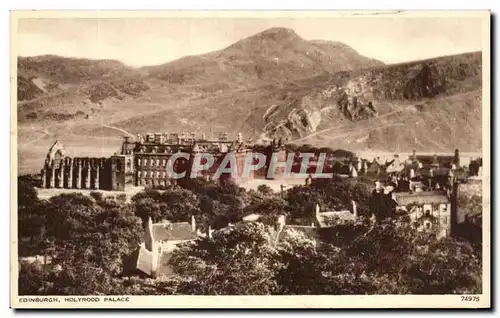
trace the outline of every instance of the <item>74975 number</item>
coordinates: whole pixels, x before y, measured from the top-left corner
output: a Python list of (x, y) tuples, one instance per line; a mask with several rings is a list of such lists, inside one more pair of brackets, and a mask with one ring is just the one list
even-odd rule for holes
[(476, 302), (480, 301), (480, 297), (478, 296), (461, 296), (461, 300), (463, 301), (472, 302)]

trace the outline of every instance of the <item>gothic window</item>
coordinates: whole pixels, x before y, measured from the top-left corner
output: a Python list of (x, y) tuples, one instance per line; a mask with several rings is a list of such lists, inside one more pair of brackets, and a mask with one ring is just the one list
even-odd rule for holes
[(57, 150), (54, 156), (54, 159), (57, 160), (61, 160), (63, 156), (61, 151), (59, 150)]

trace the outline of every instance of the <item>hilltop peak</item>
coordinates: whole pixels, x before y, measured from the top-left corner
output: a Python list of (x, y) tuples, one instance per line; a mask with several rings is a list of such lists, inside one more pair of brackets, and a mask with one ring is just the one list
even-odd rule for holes
[(304, 40), (294, 32), (296, 31), (291, 29), (279, 27), (273, 27), (243, 39), (235, 43), (231, 47), (235, 47), (242, 45), (244, 46), (249, 44), (253, 45), (265, 43), (268, 45), (279, 45), (291, 42), (300, 42)]
[(256, 37), (271, 37), (277, 39), (287, 37), (295, 37), (299, 38), (299, 37), (293, 29), (281, 27), (272, 27), (254, 35)]

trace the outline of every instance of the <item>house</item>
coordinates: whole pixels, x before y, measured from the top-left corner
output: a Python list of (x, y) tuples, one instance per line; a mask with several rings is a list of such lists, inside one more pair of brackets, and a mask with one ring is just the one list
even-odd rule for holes
[(380, 158), (376, 157), (367, 168), (366, 173), (366, 174), (371, 175), (378, 175), (385, 170), (383, 165), (380, 160)]
[(316, 222), (319, 227), (329, 227), (328, 221), (333, 220), (338, 220), (342, 222), (356, 221), (357, 217), (358, 217), (357, 212), (357, 205), (355, 201), (351, 201), (352, 205), (352, 210), (328, 211), (320, 212), (320, 208), (319, 204), (316, 204), (316, 208), (315, 213)]
[(292, 236), (296, 233), (301, 233), (307, 238), (311, 240), (315, 246), (320, 245), (320, 236), (319, 229), (314, 223), (310, 225), (290, 225), (286, 224), (286, 220), (284, 215), (278, 216), (275, 226), (274, 231), (271, 232), (271, 238), (272, 244), (277, 245), (281, 242), (280, 241)]
[(446, 192), (438, 191), (423, 191), (421, 192), (405, 192), (393, 193), (392, 197), (396, 205), (396, 211), (408, 213), (412, 222), (414, 222), (419, 231), (430, 230), (435, 230), (438, 234), (439, 237), (448, 236), (451, 234), (451, 225), (452, 221), (451, 216), (452, 208), (450, 199)]
[(196, 240), (200, 234), (196, 230), (196, 224), (193, 216), (190, 224), (187, 222), (171, 223), (166, 221), (159, 223), (152, 223), (151, 217), (146, 221), (144, 230), (144, 241), (129, 257), (125, 259), (124, 270), (126, 275), (134, 275), (136, 274), (149, 276), (154, 278), (171, 275), (172, 271), (168, 263), (172, 253), (180, 243)]
[(390, 174), (393, 174), (402, 172), (405, 168), (405, 167), (404, 163), (400, 161), (399, 156), (400, 155), (394, 155), (394, 159), (386, 163), (386, 172)]

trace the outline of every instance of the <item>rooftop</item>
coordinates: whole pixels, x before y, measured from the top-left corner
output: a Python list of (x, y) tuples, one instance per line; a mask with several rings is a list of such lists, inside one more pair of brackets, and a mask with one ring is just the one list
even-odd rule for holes
[(344, 210), (340, 211), (331, 211), (321, 212), (317, 213), (317, 220), (320, 226), (324, 227), (328, 226), (326, 222), (329, 219), (334, 219), (338, 218), (342, 221), (354, 221), (356, 218), (354, 214), (351, 211), (347, 210)]
[(153, 234), (156, 241), (170, 241), (189, 240), (193, 240), (197, 238), (197, 235), (195, 231), (193, 231), (192, 226), (187, 222), (182, 222), (178, 223), (159, 223), (153, 224)]
[(405, 192), (393, 193), (394, 200), (398, 206), (406, 206), (411, 203), (428, 204), (432, 204), (449, 203), (449, 199), (447, 195), (443, 192), (439, 191), (430, 191), (426, 192), (421, 192), (409, 193)]
[(281, 231), (275, 231), (271, 237), (275, 245), (282, 240), (288, 237), (292, 237), (294, 232), (299, 232), (303, 234), (307, 238), (313, 241), (317, 244), (320, 240), (319, 229), (321, 228), (317, 227), (308, 226), (292, 225), (285, 225)]

